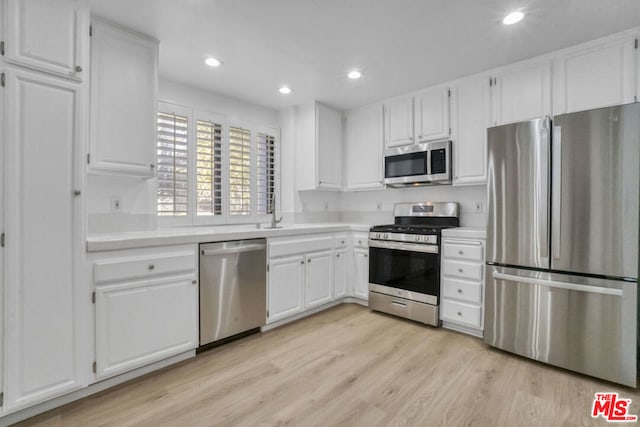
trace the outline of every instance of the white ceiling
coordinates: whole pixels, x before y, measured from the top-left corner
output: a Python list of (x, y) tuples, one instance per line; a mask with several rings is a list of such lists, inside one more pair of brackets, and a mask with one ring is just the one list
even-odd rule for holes
[[(162, 77), (186, 83), (269, 107), (278, 108), (318, 100), (339, 108), (347, 109), (527, 58), (640, 25), (640, 0), (90, 0), (92, 12), (160, 39), (160, 71)], [(524, 21), (512, 26), (501, 25), (502, 16), (516, 8), (526, 12)], [(217, 55), (225, 64), (217, 69), (211, 69), (202, 63), (202, 55)], [(365, 76), (358, 81), (347, 80), (345, 73), (352, 68), (360, 68)], [(279, 94), (277, 88), (288, 84), (295, 92), (286, 96)]]

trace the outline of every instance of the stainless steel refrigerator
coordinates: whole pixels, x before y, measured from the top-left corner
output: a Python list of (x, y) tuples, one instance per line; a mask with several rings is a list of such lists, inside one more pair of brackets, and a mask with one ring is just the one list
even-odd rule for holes
[(638, 267), (640, 167), (640, 103), (568, 114), (488, 129), (488, 210), (484, 340), (488, 344), (520, 355), (593, 376), (635, 387), (637, 362), (637, 287)]

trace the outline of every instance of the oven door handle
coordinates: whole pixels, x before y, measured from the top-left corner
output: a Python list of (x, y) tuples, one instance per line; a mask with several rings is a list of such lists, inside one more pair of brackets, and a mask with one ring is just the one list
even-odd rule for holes
[(419, 244), (396, 242), (373, 240), (370, 239), (368, 243), (370, 248), (378, 248), (396, 250), (426, 253), (439, 254), (439, 248), (437, 245), (429, 244)]

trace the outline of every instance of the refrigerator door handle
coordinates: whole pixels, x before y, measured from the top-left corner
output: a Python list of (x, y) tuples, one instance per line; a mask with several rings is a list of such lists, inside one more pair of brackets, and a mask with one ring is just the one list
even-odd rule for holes
[(540, 210), (537, 214), (538, 228), (538, 243), (539, 247), (538, 252), (543, 265), (548, 263), (549, 251), (549, 232), (548, 228), (549, 196), (549, 148), (550, 138), (549, 131), (550, 121), (547, 116), (542, 124), (540, 131), (540, 146), (538, 162), (539, 174), (540, 178), (539, 187), (536, 191), (537, 204)]
[(562, 138), (560, 126), (553, 126), (552, 155), (552, 204), (551, 213), (552, 217), (551, 232), (552, 247), (551, 250), (553, 259), (559, 259), (561, 248), (561, 222), (562, 200)]
[(493, 272), (493, 279), (513, 281), (535, 285), (541, 285), (550, 287), (591, 293), (618, 296), (623, 296), (623, 289), (612, 288), (597, 286), (591, 286), (550, 280), (538, 279), (514, 275), (497, 272)]

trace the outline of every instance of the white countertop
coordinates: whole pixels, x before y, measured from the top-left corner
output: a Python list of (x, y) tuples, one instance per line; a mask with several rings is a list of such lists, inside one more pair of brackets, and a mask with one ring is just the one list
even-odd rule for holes
[(459, 238), (465, 238), (486, 239), (486, 229), (482, 227), (459, 227), (455, 228), (451, 228), (442, 230), (442, 237)]
[(282, 228), (274, 229), (256, 228), (255, 224), (247, 225), (234, 225), (179, 227), (170, 227), (144, 231), (91, 234), (87, 237), (87, 243), (86, 248), (88, 252), (92, 252), (134, 248), (167, 245), (197, 243), (257, 238), (286, 236), (315, 233), (345, 232), (350, 231), (368, 232), (371, 225), (359, 224), (331, 223), (311, 223), (309, 224), (284, 224)]

